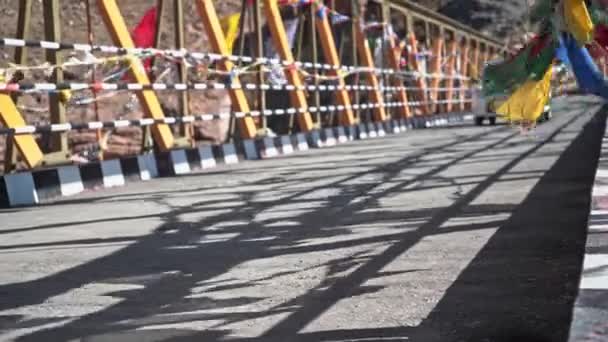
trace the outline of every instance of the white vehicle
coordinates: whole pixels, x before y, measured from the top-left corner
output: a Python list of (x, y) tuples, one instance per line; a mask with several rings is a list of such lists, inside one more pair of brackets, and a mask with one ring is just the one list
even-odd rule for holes
[(478, 126), (484, 125), (483, 124), (486, 119), (489, 120), (490, 125), (496, 125), (497, 116), (494, 112), (490, 110), (489, 105), (483, 95), (482, 89), (481, 85), (476, 85), (472, 90), (472, 109), (475, 119), (475, 124)]
[[(481, 86), (476, 86), (472, 91), (472, 108), (475, 119), (475, 124), (478, 126), (482, 126), (485, 120), (488, 120), (490, 125), (496, 125), (497, 115), (494, 109), (507, 99), (505, 98), (495, 98), (489, 101), (487, 101), (482, 92)], [(550, 103), (547, 103), (544, 108), (543, 112), (537, 121), (540, 123), (551, 119), (552, 115)], [(551, 92), (549, 97), (551, 99)]]

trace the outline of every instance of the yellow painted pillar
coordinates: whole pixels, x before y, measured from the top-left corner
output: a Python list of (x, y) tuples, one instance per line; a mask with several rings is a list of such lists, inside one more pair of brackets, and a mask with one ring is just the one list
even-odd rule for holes
[[(461, 71), (460, 76), (464, 77), (468, 76), (469, 70), (469, 62), (470, 46), (470, 42), (468, 38), (465, 38), (462, 45), (460, 53), (460, 59)], [(461, 79), (459, 82), (460, 86), (460, 97), (461, 101), (459, 105), (460, 111), (466, 111), (466, 95), (467, 91), (466, 88), (470, 86), (470, 82)]]
[[(316, 23), (316, 27), (319, 34), (324, 56), (328, 64), (336, 66), (341, 65), (336, 46), (331, 25), (323, 4), (315, 3), (318, 16)], [(347, 108), (340, 113), (340, 123), (343, 125), (350, 126), (355, 124), (355, 120), (349, 95), (347, 90), (341, 89), (335, 92), (337, 102), (341, 105)], [(338, 80), (338, 86), (345, 87), (345, 82), (341, 76)], [(327, 73), (331, 76), (338, 76), (339, 74), (337, 70), (332, 70)]]
[[(129, 31), (117, 5), (115, 0), (97, 0), (102, 16), (115, 44), (118, 46), (126, 48), (134, 48), (134, 44)], [(146, 116), (155, 119), (160, 119), (164, 118), (164, 113), (157, 97), (153, 90), (141, 90), (136, 93)], [(174, 138), (169, 126), (165, 124), (157, 124), (152, 127), (152, 133), (155, 141), (162, 150), (170, 150), (174, 145)], [(141, 60), (135, 57), (130, 57), (129, 61), (131, 65), (129, 72), (130, 76), (139, 84), (150, 84), (150, 81), (146, 73)]]
[[(31, 169), (37, 167), (42, 163), (44, 156), (40, 148), (36, 142), (33, 135), (29, 134), (22, 135), (16, 135), (13, 137), (15, 145), (18, 149), (26, 164)], [(19, 112), (11, 96), (5, 93), (0, 93), (0, 120), (5, 127), (10, 128), (16, 128), (26, 126), (26, 122), (25, 121)]]
[(439, 92), (437, 89), (441, 82), (441, 78), (437, 75), (441, 73), (442, 57), (442, 53), (444, 41), (443, 37), (441, 33), (433, 39), (432, 44), (432, 54), (430, 66), (430, 74), (434, 75), (432, 76), (430, 85), (431, 89), (430, 94), (430, 109), (433, 114), (437, 112), (438, 105), (437, 102), (439, 98)]
[[(226, 43), (226, 39), (220, 23), (212, 0), (197, 0), (196, 2), (200, 17), (201, 17), (213, 52), (225, 56), (229, 56), (230, 52)], [(230, 89), (229, 93), (231, 100), (233, 111), (246, 113), (250, 113), (250, 107), (244, 92), (242, 89)], [(248, 116), (237, 120), (242, 139), (254, 139), (257, 133), (257, 128), (252, 117)], [(218, 67), (224, 71), (230, 72), (234, 67), (233, 63), (226, 59), (218, 62)], [(231, 82), (236, 88), (240, 88), (240, 81), (238, 77), (234, 77)]]
[[(367, 72), (367, 83), (376, 90), (369, 91), (368, 93), (373, 104), (381, 105), (373, 109), (374, 117), (374, 121), (378, 122), (382, 122), (386, 121), (387, 117), (382, 94), (378, 89), (380, 85), (379, 84), (378, 78), (375, 72)], [(370, 47), (365, 35), (363, 23), (360, 18), (355, 20), (358, 53), (359, 55), (360, 63), (363, 67), (370, 68), (375, 68), (375, 66)]]
[(457, 55), (457, 44), (455, 36), (448, 45), (448, 53), (447, 74), (448, 78), (446, 84), (447, 91), (445, 98), (448, 102), (444, 107), (446, 112), (452, 112), (453, 108), (454, 92), (454, 82), (455, 84), (454, 76), (456, 75), (455, 68)]
[[(428, 107), (426, 104), (427, 100), (426, 91), (426, 78), (422, 75), (417, 77), (415, 83), (416, 87), (418, 88), (416, 92), (418, 101), (424, 103), (420, 106), (419, 106), (423, 114), (429, 114)], [(422, 71), (421, 67), (418, 61), (418, 41), (414, 32), (409, 34), (409, 43), (411, 48), (409, 57), (410, 63), (415, 71), (420, 72)]]
[[(295, 62), (291, 49), (282, 19), (278, 5), (277, 0), (264, 0), (264, 8), (268, 25), (276, 48), (281, 58), (288, 63)], [(301, 89), (290, 92), (291, 104), (298, 109), (303, 109), (303, 111), (297, 114), (298, 123), (301, 131), (308, 132), (314, 129), (312, 118), (310, 114), (307, 110), (308, 106), (305, 93)], [(304, 84), (299, 74), (299, 71), (294, 67), (286, 67), (285, 74), (289, 83), (297, 88), (302, 87)]]

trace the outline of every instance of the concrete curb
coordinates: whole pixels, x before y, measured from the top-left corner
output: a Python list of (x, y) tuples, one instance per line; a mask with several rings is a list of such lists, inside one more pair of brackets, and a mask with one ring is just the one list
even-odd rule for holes
[(279, 157), (314, 148), (331, 147), (358, 139), (366, 139), (382, 137), (388, 134), (403, 133), (413, 128), (436, 127), (444, 127), (473, 119), (471, 115), (455, 113), (438, 115), (432, 118), (418, 118), (410, 120), (392, 120), (381, 124), (371, 123), (347, 127), (342, 126), (314, 131), (307, 134), (300, 133), (289, 136), (243, 141), (237, 144), (211, 145), (201, 146), (197, 148), (173, 150), (156, 154), (147, 154), (79, 165), (73, 165), (41, 170), (4, 175), (0, 177), (0, 208), (20, 207), (48, 203), (60, 198), (74, 195), (87, 191), (124, 186), (133, 182), (147, 181), (159, 177), (174, 177), (214, 168), (218, 165), (224, 164), (228, 165), (237, 164), (244, 160), (254, 160)]
[(608, 124), (603, 139), (599, 162), (593, 189), (584, 261), (578, 296), (574, 307), (573, 320), (571, 328), (569, 341), (608, 341)]

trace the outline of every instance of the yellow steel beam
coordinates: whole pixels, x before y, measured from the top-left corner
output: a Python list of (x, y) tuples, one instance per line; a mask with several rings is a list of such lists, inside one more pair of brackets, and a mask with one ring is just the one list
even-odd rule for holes
[[(396, 92), (397, 98), (403, 105), (402, 107), (399, 107), (399, 113), (402, 118), (407, 118), (411, 117), (411, 113), (407, 96), (405, 89), (403, 89), (404, 85), (403, 80), (399, 77), (392, 77), (392, 82), (393, 86), (402, 88)], [(387, 59), (390, 67), (397, 72), (401, 71), (401, 67), (400, 63), (402, 50), (396, 43), (394, 37), (389, 37), (388, 44)]]
[[(366, 39), (366, 35), (364, 31), (364, 23), (359, 19), (355, 19), (357, 45), (360, 63), (363, 67), (370, 68), (375, 68), (374, 62), (368, 40)], [(369, 93), (371, 100), (373, 103), (381, 106), (374, 108), (374, 120), (377, 122), (381, 122), (386, 121), (387, 117), (382, 94), (379, 90), (370, 90)], [(375, 89), (379, 89), (379, 83), (378, 78), (375, 72), (367, 72), (367, 79), (368, 85), (372, 86)]]
[[(475, 69), (473, 71), (475, 72), (472, 72), (470, 70), (471, 76), (478, 80), (480, 79), (481, 72), (480, 67), (480, 49), (481, 49), (479, 41), (476, 41), (474, 51), (473, 49), (472, 65), (473, 65)], [(472, 103), (467, 103), (466, 106), (467, 110), (472, 108)], [(471, 84), (471, 82), (469, 86), (473, 85)]]
[[(226, 43), (226, 39), (220, 23), (212, 0), (197, 0), (196, 2), (200, 17), (201, 17), (211, 45), (213, 52), (226, 56), (230, 55), (229, 49)], [(229, 93), (234, 111), (246, 113), (250, 112), (250, 107), (244, 92), (242, 89), (230, 89)], [(257, 128), (252, 117), (238, 118), (239, 130), (243, 139), (251, 139), (255, 137), (257, 132)], [(219, 68), (230, 73), (234, 66), (232, 62), (225, 59), (218, 63)], [(239, 88), (240, 82), (239, 77), (235, 77), (231, 82)]]
[(446, 112), (451, 112), (453, 108), (454, 90), (454, 84), (455, 82), (454, 77), (456, 74), (455, 69), (457, 54), (457, 44), (456, 37), (453, 38), (448, 45), (448, 53), (447, 74), (448, 78), (446, 84), (447, 91), (445, 99), (449, 101), (444, 108)]
[[(413, 69), (418, 72), (422, 72), (422, 68), (418, 62), (418, 41), (416, 36), (413, 30), (409, 35), (408, 40), (411, 48), (409, 56), (409, 63), (411, 63)], [(420, 108), (423, 114), (429, 114), (428, 107), (426, 104), (427, 100), (426, 85), (426, 78), (423, 76), (416, 78), (415, 84), (418, 89), (416, 92), (418, 101), (425, 103), (420, 106)]]
[[(134, 48), (134, 44), (129, 31), (118, 7), (116, 0), (97, 0), (98, 5), (105, 23), (116, 45), (126, 48)], [(136, 93), (146, 116), (156, 119), (160, 119), (164, 118), (164, 113), (155, 92), (151, 90), (144, 90), (140, 91), (136, 91)], [(152, 131), (155, 142), (157, 143), (161, 150), (170, 150), (174, 145), (174, 138), (169, 126), (165, 124), (157, 124), (152, 127)], [(131, 66), (129, 70), (130, 75), (138, 84), (149, 84), (150, 81), (144, 69), (142, 62), (138, 58), (132, 57), (129, 60)]]
[[(470, 42), (468, 38), (464, 38), (461, 49), (460, 56), (460, 62), (461, 70), (460, 75), (464, 77), (468, 76), (469, 72), (469, 66)], [(465, 86), (470, 86), (470, 81), (460, 80), (459, 85), (460, 83), (460, 97), (461, 101), (459, 105), (460, 111), (465, 111), (467, 107), (465, 102), (466, 96), (466, 91)]]
[[(282, 60), (291, 63), (295, 62), (291, 49), (278, 5), (277, 0), (265, 0), (263, 1), (266, 18), (273, 39), (274, 45)], [(306, 132), (310, 131), (314, 128), (312, 119), (310, 114), (307, 110), (308, 106), (305, 93), (300, 90), (290, 92), (291, 104), (298, 109), (307, 109), (295, 115), (297, 115), (299, 126), (301, 131)], [(299, 71), (295, 68), (289, 67), (285, 69), (285, 74), (288, 82), (297, 88), (303, 86), (304, 84), (300, 76)]]
[[(330, 22), (327, 14), (324, 9), (325, 9), (324, 5), (317, 3), (315, 3), (318, 16), (316, 23), (316, 27), (319, 34), (324, 55), (327, 63), (331, 65), (337, 66), (341, 64), (338, 54)], [(351, 107), (351, 102), (347, 89), (336, 90), (336, 99), (339, 104), (347, 108), (340, 113), (340, 124), (349, 126), (356, 124), (352, 108)], [(330, 76), (339, 76), (339, 72), (332, 69), (329, 73)], [(338, 82), (339, 86), (344, 86), (345, 82), (343, 78), (339, 77)]]
[(441, 77), (438, 75), (441, 74), (442, 57), (442, 53), (444, 41), (442, 34), (441, 33), (432, 40), (432, 53), (430, 69), (430, 73), (433, 74), (430, 85), (430, 101), (433, 102), (429, 105), (431, 109), (431, 113), (436, 113), (438, 107), (437, 103), (439, 92), (437, 88), (441, 85)]
[[(42, 152), (35, 140), (33, 135), (26, 134), (24, 135), (16, 135), (13, 137), (15, 145), (16, 145), (27, 166), (31, 169), (39, 166), (42, 162), (44, 157)], [(2, 124), (8, 128), (13, 128), (22, 127), (26, 125), (25, 121), (19, 112), (12, 99), (7, 93), (0, 93), (0, 120)]]
[[(386, 53), (386, 58), (390, 67), (397, 72), (401, 72), (401, 59), (403, 48), (397, 44), (395, 37), (392, 35), (388, 37), (387, 43), (388, 47)], [(404, 81), (399, 77), (392, 77), (391, 80), (392, 86), (399, 87), (402, 89), (395, 93), (397, 100), (404, 105), (398, 108), (399, 116), (405, 119), (411, 117), (411, 112), (407, 96), (407, 92), (403, 89), (404, 85)], [(382, 16), (384, 22), (391, 23), (391, 8), (388, 4), (388, 0), (382, 0)]]

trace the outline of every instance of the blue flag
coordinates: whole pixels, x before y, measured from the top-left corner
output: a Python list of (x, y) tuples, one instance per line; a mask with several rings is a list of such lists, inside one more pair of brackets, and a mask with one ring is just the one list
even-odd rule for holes
[(568, 52), (568, 57), (570, 61), (572, 69), (574, 73), (581, 91), (603, 97), (604, 99), (608, 99), (608, 86), (601, 71), (599, 69), (585, 46), (579, 46), (576, 40), (570, 34), (565, 34), (563, 40)]

